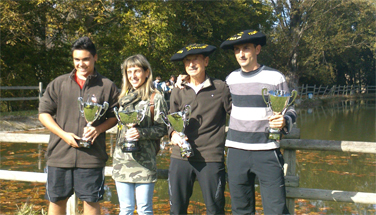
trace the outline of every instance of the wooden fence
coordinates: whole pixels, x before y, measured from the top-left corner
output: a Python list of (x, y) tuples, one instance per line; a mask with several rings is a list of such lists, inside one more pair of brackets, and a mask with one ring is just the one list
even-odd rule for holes
[(298, 93), (298, 99), (303, 99), (322, 98), (336, 96), (346, 96), (360, 94), (365, 94), (376, 93), (376, 86), (360, 85), (351, 85), (335, 86), (337, 85), (329, 86), (318, 86), (314, 85), (314, 86), (303, 85), (297, 89)]
[(16, 101), (33, 100), (39, 100), (43, 93), (43, 86), (42, 82), (39, 82), (39, 86), (4, 86), (0, 86), (0, 90), (38, 90), (39, 94), (38, 97), (4, 97), (6, 98), (2, 97), (0, 99), (0, 101)]
[[(284, 150), (285, 168), (285, 177), (288, 207), (291, 214), (294, 214), (295, 203), (295, 199), (306, 199), (330, 201), (345, 202), (369, 204), (376, 204), (376, 193), (358, 192), (353, 192), (337, 190), (312, 189), (304, 188), (299, 188), (299, 178), (296, 174), (296, 150), (315, 150), (334, 151), (360, 153), (369, 153), (376, 154), (376, 142), (341, 141), (313, 140), (298, 139), (300, 134), (299, 129), (294, 129), (292, 133), (281, 140), (281, 146)], [(49, 139), (49, 134), (32, 134), (10, 133), (2, 133), (0, 136), (0, 142), (22, 143), (47, 144)], [(0, 179), (22, 181), (46, 183), (46, 173), (42, 173), (15, 171), (0, 170)], [(77, 198), (74, 196), (69, 199), (67, 206), (67, 214), (77, 214)], [(168, 173), (168, 169), (158, 170), (158, 179), (167, 179)], [(105, 176), (111, 176), (112, 171), (112, 167), (105, 167)]]

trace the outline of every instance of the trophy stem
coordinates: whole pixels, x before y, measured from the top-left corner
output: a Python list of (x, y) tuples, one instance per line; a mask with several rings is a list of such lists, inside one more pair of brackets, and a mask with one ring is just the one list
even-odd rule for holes
[(281, 133), (279, 129), (273, 128), (269, 128), (269, 139), (275, 140), (279, 141), (281, 138)]
[(190, 144), (185, 140), (185, 136), (186, 137), (184, 133), (180, 132), (178, 132), (179, 135), (182, 139), (182, 145), (180, 147), (180, 151), (181, 157), (186, 158), (193, 157), (194, 155), (193, 149), (192, 148)]
[(134, 139), (126, 139), (126, 143), (125, 141), (121, 146), (122, 151), (125, 152), (131, 152), (140, 150), (140, 147), (138, 145), (138, 141)]

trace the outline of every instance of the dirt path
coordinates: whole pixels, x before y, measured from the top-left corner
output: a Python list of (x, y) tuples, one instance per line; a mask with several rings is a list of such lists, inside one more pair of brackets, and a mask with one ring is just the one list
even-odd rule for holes
[(37, 115), (33, 116), (22, 117), (18, 116), (2, 116), (0, 119), (0, 131), (18, 131), (35, 129), (44, 128), (43, 126), (38, 119)]

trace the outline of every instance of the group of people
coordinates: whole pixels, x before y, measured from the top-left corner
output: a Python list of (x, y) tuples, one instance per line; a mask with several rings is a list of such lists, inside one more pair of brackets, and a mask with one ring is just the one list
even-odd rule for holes
[[(150, 107), (145, 113), (145, 117), (138, 125), (131, 127), (119, 125), (116, 146), (113, 157), (113, 172), (112, 176), (115, 181), (120, 205), (120, 214), (133, 214), (136, 204), (138, 214), (153, 214), (152, 202), (154, 186), (157, 179), (156, 154), (158, 148), (155, 142), (168, 133), (173, 148), (170, 161), (168, 181), (171, 214), (186, 214), (196, 178), (200, 185), (208, 214), (224, 214), (226, 177), (224, 151), (227, 146), (227, 167), (232, 209), (232, 214), (255, 214), (255, 175), (259, 178), (264, 214), (288, 214), (283, 169), (283, 158), (279, 149), (279, 141), (268, 138), (267, 128), (279, 128), (284, 135), (288, 133), (296, 119), (296, 113), (292, 105), (285, 114), (275, 113), (265, 103), (261, 94), (262, 88), (266, 87), (270, 90), (282, 90), (289, 91), (284, 75), (276, 70), (258, 63), (257, 58), (262, 46), (266, 44), (266, 37), (263, 33), (253, 30), (245, 30), (225, 40), (220, 47), (224, 49), (232, 49), (240, 68), (230, 73), (225, 81), (209, 77), (206, 71), (209, 61), (209, 55), (215, 51), (217, 47), (206, 44), (191, 44), (179, 50), (171, 57), (171, 61), (182, 61), (187, 75), (178, 77), (177, 86), (171, 92), (169, 108), (161, 91), (154, 85), (152, 68), (146, 58), (140, 54), (129, 57), (121, 64), (122, 84), (120, 94), (113, 82), (99, 74), (94, 65), (98, 57), (93, 42), (87, 37), (79, 38), (72, 46), (74, 68), (72, 72), (58, 77), (48, 85), (39, 105), (39, 120), (52, 132), (46, 154), (47, 168), (46, 199), (50, 201), (48, 214), (65, 214), (66, 201), (74, 192), (84, 202), (84, 214), (100, 214), (99, 200), (103, 199), (104, 189), (104, 169), (107, 159), (105, 140), (105, 131), (118, 123), (113, 109), (143, 111), (146, 103)], [(180, 150), (183, 140), (180, 134), (171, 127), (167, 128), (163, 121), (161, 113), (173, 113), (183, 111), (188, 104), (191, 108), (189, 122), (185, 128), (185, 140), (192, 146), (193, 156), (182, 158)], [(85, 100), (94, 94), (98, 104), (109, 103), (109, 107), (103, 116), (88, 124), (74, 104), (79, 96)], [(124, 151), (121, 146), (125, 139), (138, 140), (139, 150), (133, 151)], [(90, 147), (79, 147), (77, 142), (84, 138), (90, 140)], [(226, 137), (226, 115), (230, 115), (228, 132)]]
[(154, 88), (158, 90), (163, 93), (164, 96), (166, 101), (169, 101), (170, 95), (176, 83), (176, 77), (175, 75), (171, 75), (169, 80), (167, 80), (163, 82), (161, 81), (161, 77), (159, 76), (156, 77), (153, 83), (154, 84)]

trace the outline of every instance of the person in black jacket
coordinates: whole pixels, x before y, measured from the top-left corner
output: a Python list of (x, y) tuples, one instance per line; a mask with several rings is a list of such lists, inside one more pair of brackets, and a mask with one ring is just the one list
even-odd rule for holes
[(224, 208), (225, 202), (224, 191), (226, 182), (225, 177), (224, 152), (226, 119), (226, 115), (230, 114), (231, 106), (231, 98), (228, 86), (223, 81), (209, 77), (206, 73), (205, 69), (209, 62), (209, 55), (217, 49), (213, 46), (205, 44), (192, 44), (183, 48), (173, 55), (171, 61), (183, 61), (186, 71), (190, 77), (183, 89), (173, 88), (170, 98), (170, 113), (182, 111), (186, 105), (190, 105), (192, 112), (187, 126), (184, 132), (191, 147), (194, 155), (190, 157), (182, 157), (180, 153), (180, 148), (182, 141), (177, 132), (170, 128), (169, 133), (173, 146), (169, 170), (169, 182), (170, 210), (171, 214), (187, 214), (187, 210), (192, 193), (194, 183), (197, 178), (201, 188), (206, 206), (207, 214), (224, 214)]
[[(47, 164), (47, 174), (46, 193), (45, 197), (50, 201), (49, 205), (48, 214), (65, 214), (66, 210), (66, 203), (69, 197), (75, 192), (78, 197), (84, 202), (84, 214), (100, 214), (100, 206), (98, 201), (103, 199), (104, 189), (104, 169), (108, 156), (106, 152), (105, 135), (105, 131), (114, 126), (118, 122), (112, 110), (117, 105), (118, 95), (118, 90), (114, 83), (97, 72), (94, 65), (97, 59), (95, 46), (88, 37), (82, 37), (73, 43), (72, 50), (73, 62), (75, 67), (72, 72), (58, 77), (48, 84), (44, 94), (40, 101), (39, 108), (39, 119), (45, 127), (51, 131), (51, 134), (46, 154)], [(84, 101), (91, 100), (101, 105), (105, 102), (109, 102), (109, 107), (103, 116), (93, 122), (92, 126), (86, 128), (87, 122), (80, 114), (78, 103), (78, 97), (82, 97)], [(78, 142), (83, 138), (90, 140), (91, 144), (89, 148), (83, 148), (79, 147)]]

